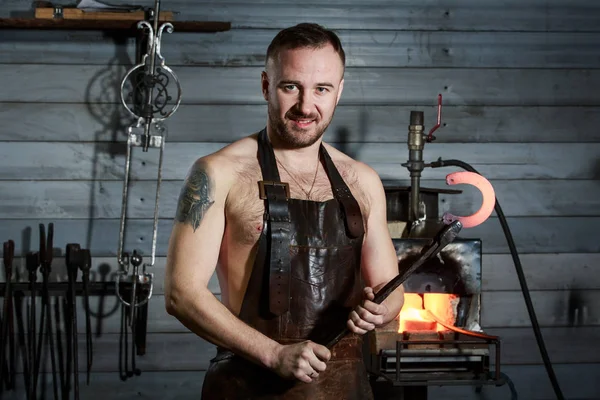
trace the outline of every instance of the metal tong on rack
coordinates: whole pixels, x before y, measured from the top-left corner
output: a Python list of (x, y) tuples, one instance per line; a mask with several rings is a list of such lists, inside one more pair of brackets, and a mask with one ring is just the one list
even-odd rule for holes
[(54, 399), (58, 399), (58, 384), (56, 374), (57, 371), (52, 320), (51, 303), (48, 285), (53, 255), (53, 244), (54, 226), (51, 222), (48, 226), (48, 233), (46, 237), (45, 224), (39, 224), (39, 260), (41, 265), (40, 269), (42, 276), (42, 304), (38, 339), (37, 356), (34, 368), (34, 387), (36, 386), (40, 368), (40, 360), (42, 352), (44, 338), (46, 338), (50, 350), (52, 374)]
[[(11, 240), (3, 243), (3, 262), (5, 270), (5, 282), (6, 280), (1, 326), (0, 335), (0, 395), (3, 391), (4, 387), (4, 382), (6, 382), (6, 388), (10, 390), (15, 388), (15, 355), (14, 334), (13, 311), (13, 297), (11, 288), (14, 253), (14, 242)], [(9, 359), (7, 363), (6, 359), (6, 351), (8, 343)], [(5, 373), (9, 378), (5, 380)]]

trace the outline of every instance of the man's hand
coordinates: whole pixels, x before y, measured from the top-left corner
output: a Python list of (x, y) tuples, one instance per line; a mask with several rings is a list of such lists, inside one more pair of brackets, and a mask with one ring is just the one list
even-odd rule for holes
[(388, 308), (385, 305), (372, 302), (375, 296), (373, 289), (370, 287), (366, 287), (363, 292), (365, 300), (361, 306), (357, 306), (350, 314), (347, 322), (347, 326), (350, 331), (359, 334), (364, 334), (383, 324), (385, 315), (389, 312)]
[(308, 384), (318, 377), (321, 372), (325, 371), (326, 367), (326, 362), (331, 358), (331, 353), (328, 348), (310, 341), (306, 341), (290, 345), (284, 345), (280, 347), (276, 355), (276, 359), (273, 369), (280, 376), (290, 379), (295, 378)]

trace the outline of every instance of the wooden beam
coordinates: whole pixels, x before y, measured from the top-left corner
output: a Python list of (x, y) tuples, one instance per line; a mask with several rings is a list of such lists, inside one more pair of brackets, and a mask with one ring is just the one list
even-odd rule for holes
[[(519, 258), (522, 264), (529, 290), (566, 290), (571, 291), (595, 289), (600, 289), (600, 254), (590, 254), (551, 253), (547, 254), (521, 254)], [(482, 287), (484, 291), (512, 291), (521, 289), (516, 273), (514, 264), (511, 256), (507, 254), (485, 254), (482, 259)]]
[[(83, 19), (79, 20), (69, 19), (41, 19), (19, 18), (0, 18), (0, 29), (69, 30), (95, 30), (118, 31), (126, 33), (130, 35), (135, 35), (140, 31), (137, 27), (138, 20), (99, 20)], [(210, 21), (170, 21), (174, 26), (177, 31), (186, 32), (217, 32), (229, 30), (231, 26), (230, 22)]]
[[(425, 106), (435, 104), (437, 93), (444, 94), (444, 105), (550, 106), (590, 106), (599, 104), (598, 97), (594, 88), (600, 86), (600, 71), (596, 69), (555, 70), (549, 69), (480, 69), (475, 75), (472, 69), (454, 68), (406, 68), (399, 73), (397, 68), (346, 68), (344, 91), (339, 104), (364, 105), (405, 105), (414, 104)], [(0, 94), (0, 102), (88, 103), (99, 112), (111, 115), (109, 111), (120, 110), (122, 106), (118, 104), (120, 81), (127, 69), (121, 66), (55, 65), (0, 65), (0, 76), (5, 77), (5, 84)], [(260, 90), (260, 75), (263, 67), (177, 67), (176, 73), (186, 94), (184, 100), (188, 104), (264, 104), (264, 99)], [(103, 104), (116, 104), (112, 109)]]
[[(507, 220), (519, 253), (547, 253), (551, 252), (592, 253), (600, 252), (600, 243), (597, 239), (597, 227), (600, 222), (600, 217), (514, 217)], [(0, 219), (0, 241), (15, 240), (15, 252), (20, 255), (25, 249), (37, 248), (38, 224), (53, 222), (55, 226), (54, 246), (61, 249), (68, 243), (79, 243), (82, 248), (90, 248), (93, 257), (116, 255), (119, 234), (119, 219), (104, 220), (70, 219), (57, 220), (37, 219)], [(462, 230), (460, 237), (468, 239), (473, 238), (482, 239), (483, 253), (508, 253), (507, 242), (497, 218), (491, 217), (483, 224), (473, 228)], [(151, 219), (135, 220), (127, 221), (125, 236), (125, 251), (131, 252), (136, 248), (145, 258), (149, 257), (153, 232)], [(158, 225), (158, 234), (156, 255), (162, 256), (166, 255), (169, 237), (172, 227), (172, 219), (160, 219)]]
[[(123, 383), (114, 372), (93, 372), (90, 385), (80, 385), (81, 398), (88, 400), (105, 400), (108, 394), (112, 400), (129, 400), (134, 397), (151, 398), (159, 398), (165, 400), (195, 400), (201, 392), (205, 373), (204, 369), (193, 371), (144, 371), (139, 375)], [(600, 387), (597, 377), (600, 372), (600, 364), (554, 364), (553, 366), (565, 398), (583, 400), (596, 400)], [(549, 400), (555, 397), (544, 367), (540, 365), (508, 365), (501, 369), (512, 381), (520, 398), (531, 400)], [(508, 384), (500, 387), (484, 386), (481, 393), (477, 393), (472, 386), (463, 386), (446, 385), (428, 387), (428, 394), (430, 398), (472, 400), (505, 400), (511, 397)], [(3, 399), (8, 400), (20, 400), (26, 395), (22, 386), (23, 378), (20, 374), (17, 378), (19, 385), (18, 391), (5, 391)], [(41, 375), (40, 381), (45, 393), (52, 392), (52, 378), (48, 375)]]
[[(600, 253), (574, 254), (565, 253), (561, 254), (553, 253), (545, 254), (521, 254), (520, 256), (529, 290), (536, 292), (554, 292), (575, 293), (579, 291), (589, 291), (600, 290)], [(482, 258), (482, 291), (487, 294), (494, 292), (520, 293), (520, 288), (514, 268), (512, 257), (508, 254), (489, 254), (485, 253)], [(92, 261), (92, 279), (96, 281), (107, 281), (114, 280), (118, 267), (116, 257), (105, 257), (93, 256)], [(148, 268), (148, 272), (154, 273), (154, 295), (160, 295), (164, 293), (164, 280), (166, 257), (162, 256), (157, 258), (154, 266)], [(53, 261), (50, 281), (67, 281), (67, 275), (64, 257), (57, 256), (64, 250), (55, 246), (56, 256)], [(20, 276), (20, 281), (24, 282), (28, 279), (24, 259), (17, 257), (14, 261), (15, 274)], [(216, 274), (213, 274), (209, 282), (209, 289), (217, 296), (220, 292)], [(34, 233), (29, 249), (35, 250), (37, 237)], [(4, 281), (4, 270), (0, 267), (0, 281)], [(38, 282), (41, 282), (41, 275), (38, 273)]]
[[(0, 218), (16, 218), (75, 219), (82, 218), (105, 219), (120, 218), (121, 213), (123, 184), (117, 181), (40, 181), (33, 185), (28, 181), (0, 181), (0, 204), (4, 205), (0, 210)], [(596, 216), (600, 207), (600, 187), (595, 180), (523, 180), (505, 181), (492, 181), (498, 201), (502, 204), (504, 214), (509, 217), (539, 217)], [(127, 218), (151, 218), (154, 212), (156, 189), (156, 183), (149, 181), (133, 181), (129, 188), (127, 214)], [(470, 215), (480, 207), (481, 195), (476, 188), (468, 186), (456, 187), (465, 192), (461, 194), (440, 194), (439, 217), (445, 212), (450, 212), (456, 215)], [(161, 185), (159, 208), (159, 218), (174, 218), (179, 195), (183, 182), (179, 181), (163, 181)], [(422, 180), (422, 187), (448, 188), (444, 181), (438, 180)], [(581, 193), (587, 194), (583, 199)]]
[[(177, 371), (204, 370), (208, 367), (209, 361), (216, 353), (215, 346), (192, 333), (148, 333), (147, 338), (146, 355), (137, 358), (136, 362), (141, 371)], [(600, 327), (581, 327), (579, 328), (543, 328), (542, 332), (552, 363), (600, 363), (600, 343), (597, 339)], [(499, 336), (502, 344), (501, 365), (541, 364), (541, 358), (531, 328), (496, 328), (485, 331), (486, 333)], [(119, 363), (119, 334), (105, 334), (94, 338), (94, 372), (118, 372)], [(86, 371), (85, 351), (81, 350), (79, 364), (80, 371)], [(85, 349), (85, 334), (79, 333), (79, 349)], [(41, 371), (49, 371), (50, 361), (47, 356)], [(18, 359), (21, 352), (17, 351)], [(22, 371), (19, 364), (18, 370)]]
[[(501, 7), (490, 1), (461, 0), (450, 3), (407, 1), (399, 8), (396, 2), (385, 0), (376, 0), (368, 3), (358, 0), (336, 0), (325, 3), (313, 1), (302, 5), (290, 0), (253, 3), (246, 1), (227, 1), (211, 0), (191, 3), (186, 0), (179, 0), (169, 3), (169, 8), (191, 19), (222, 21), (232, 21), (232, 26), (242, 28), (283, 28), (305, 21), (309, 21), (322, 24), (332, 29), (359, 29), (437, 31), (535, 31), (598, 32), (597, 4), (582, 0), (574, 0), (567, 3), (559, 0), (549, 0), (544, 3), (545, 7), (541, 10), (538, 2), (531, 0), (521, 2), (517, 0), (504, 0)], [(30, 4), (12, 0), (5, 0), (0, 11), (0, 16), (7, 16), (17, 11), (25, 12), (30, 10)], [(154, 3), (150, 0), (141, 0), (134, 4), (152, 7)]]
[[(424, 159), (428, 163), (440, 158), (461, 160), (472, 165), (493, 184), (498, 180), (538, 180), (553, 179), (592, 180), (598, 178), (595, 163), (600, 152), (600, 143), (434, 143), (426, 146)], [(7, 142), (0, 145), (0, 159), (4, 160), (0, 167), (0, 180), (123, 180), (125, 165), (126, 144), (122, 142), (116, 143), (77, 143)], [(407, 162), (407, 145), (403, 143), (364, 143), (350, 148), (346, 143), (329, 143), (356, 159), (372, 166), (382, 179), (391, 183), (401, 181), (406, 182), (409, 178), (408, 170), (400, 164)], [(204, 142), (200, 143), (166, 143), (162, 174), (164, 180), (183, 180), (192, 164), (199, 158), (217, 151), (228, 143)], [(131, 180), (157, 180), (158, 149), (143, 152), (138, 148), (133, 149), (130, 176)], [(422, 174), (422, 180), (444, 180), (447, 174), (461, 169), (453, 167), (439, 168), (426, 168)]]
[[(443, 143), (543, 143), (558, 142), (565, 143), (600, 142), (600, 130), (594, 128), (600, 124), (600, 110), (596, 107), (540, 107), (444, 106), (442, 113), (442, 127), (438, 129), (433, 147)], [(109, 107), (119, 118), (111, 119), (95, 112), (96, 108), (91, 104), (3, 103), (0, 107), (0, 119), (4, 122), (0, 128), (0, 141), (60, 141), (103, 142), (124, 140), (126, 127), (132, 122), (125, 114), (125, 108)], [(176, 142), (231, 142), (248, 135), (253, 126), (257, 128), (266, 124), (266, 105), (189, 105), (184, 103), (166, 123), (168, 130), (168, 144)], [(362, 142), (395, 143), (405, 141), (410, 112), (414, 110), (423, 111), (425, 116), (426, 129), (430, 129), (435, 121), (437, 111), (434, 106), (399, 106), (339, 105), (324, 140), (346, 143), (349, 150), (356, 153)], [(198, 121), (202, 121), (202, 129), (198, 131)], [(432, 147), (428, 145), (425, 149), (425, 156)]]
[[(470, 32), (379, 30), (343, 30), (337, 32), (344, 47), (346, 58), (346, 67), (388, 67), (405, 68), (409, 67), (488, 68), (500, 67), (511, 68), (555, 68), (560, 69), (595, 68), (600, 52), (595, 45), (597, 33), (582, 32)], [(69, 60), (69, 64), (96, 65), (130, 65), (135, 58), (135, 41), (116, 32), (76, 31), (50, 31), (10, 30), (3, 31), (4, 42), (0, 42), (0, 63), (47, 64), (65, 64), (65, 60)], [(175, 22), (175, 35), (163, 35), (161, 53), (169, 66), (251, 66), (264, 67), (267, 47), (279, 30), (273, 29), (239, 29), (201, 36), (183, 31), (188, 22)]]

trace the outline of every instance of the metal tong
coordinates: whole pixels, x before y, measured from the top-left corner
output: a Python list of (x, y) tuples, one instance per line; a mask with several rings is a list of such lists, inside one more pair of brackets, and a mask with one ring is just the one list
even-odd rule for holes
[(84, 306), (86, 322), (86, 362), (87, 366), (86, 383), (88, 386), (90, 382), (90, 377), (93, 360), (93, 349), (90, 314), (89, 299), (89, 285), (91, 265), (91, 254), (89, 249), (81, 249), (79, 252), (79, 267), (82, 273), (83, 290), (84, 298)]
[(37, 386), (37, 378), (39, 374), (41, 356), (44, 337), (44, 329), (46, 330), (46, 334), (50, 350), (54, 399), (58, 400), (58, 384), (56, 374), (56, 358), (54, 344), (53, 328), (51, 314), (51, 304), (48, 285), (49, 283), (49, 278), (53, 256), (53, 238), (54, 230), (53, 223), (49, 223), (47, 238), (44, 224), (39, 224), (39, 238), (40, 242), (39, 255), (41, 266), (40, 270), (42, 275), (42, 305), (38, 340), (37, 355), (34, 374), (34, 385)]
[[(133, 267), (131, 290), (129, 302), (123, 299), (118, 287), (117, 291), (119, 298), (123, 304), (122, 311), (119, 358), (119, 362), (121, 374), (121, 379), (124, 380), (134, 375), (140, 375), (141, 371), (136, 367), (136, 335), (138, 315), (138, 308), (147, 304), (152, 292), (152, 285), (150, 285), (149, 295), (145, 297), (140, 301), (139, 299), (141, 291), (139, 285), (143, 283), (146, 275), (150, 275), (149, 280), (151, 283), (152, 275), (145, 272), (139, 276), (139, 268), (143, 261), (143, 257), (134, 251), (130, 260)], [(132, 338), (131, 345), (131, 363), (132, 369), (129, 371), (128, 362), (129, 353), (128, 346), (128, 326), (130, 326)]]
[[(428, 260), (435, 256), (444, 248), (455, 239), (462, 228), (462, 223), (457, 220), (445, 226), (438, 232), (430, 244), (423, 248), (419, 257), (413, 264), (390, 281), (381, 289), (376, 293), (373, 302), (380, 304), (411, 275)], [(348, 328), (344, 326), (344, 329), (339, 331), (335, 336), (326, 343), (326, 347), (331, 348), (350, 332)]]
[[(5, 288), (1, 328), (0, 347), (0, 394), (3, 390), (4, 374), (8, 372), (10, 377), (8, 381), (7, 389), (13, 389), (15, 384), (14, 379), (15, 368), (14, 333), (12, 295), (11, 283), (12, 279), (12, 266), (14, 255), (14, 242), (11, 240), (3, 243), (3, 260), (5, 271)], [(9, 343), (9, 352), (8, 371), (5, 371), (6, 359), (5, 360), (7, 340)]]
[(31, 368), (32, 375), (28, 390), (29, 399), (36, 399), (37, 379), (37, 372), (38, 368), (37, 363), (38, 357), (36, 356), (37, 352), (36, 345), (36, 320), (37, 316), (36, 309), (37, 269), (40, 265), (39, 254), (38, 252), (28, 252), (26, 255), (26, 268), (29, 273), (30, 303), (30, 309), (28, 331), (28, 363)]
[(77, 280), (77, 272), (81, 263), (80, 244), (67, 244), (66, 249), (66, 264), (68, 276), (67, 313), (70, 318), (66, 335), (68, 344), (67, 353), (67, 361), (66, 365), (67, 373), (66, 391), (68, 391), (70, 383), (69, 379), (71, 367), (73, 372), (73, 388), (75, 400), (79, 400), (78, 345), (77, 320), (76, 301), (75, 303), (76, 295), (75, 284)]

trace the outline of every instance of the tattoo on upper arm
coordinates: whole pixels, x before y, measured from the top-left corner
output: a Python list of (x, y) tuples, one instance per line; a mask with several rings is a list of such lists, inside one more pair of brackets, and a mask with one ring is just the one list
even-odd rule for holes
[(180, 193), (176, 214), (176, 218), (178, 222), (188, 223), (192, 226), (194, 231), (197, 229), (206, 213), (214, 202), (214, 185), (207, 171), (206, 166), (202, 163), (198, 163), (193, 166)]

